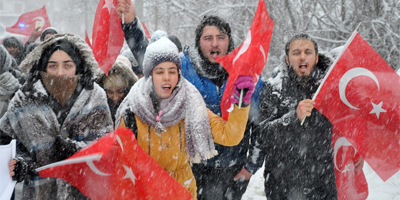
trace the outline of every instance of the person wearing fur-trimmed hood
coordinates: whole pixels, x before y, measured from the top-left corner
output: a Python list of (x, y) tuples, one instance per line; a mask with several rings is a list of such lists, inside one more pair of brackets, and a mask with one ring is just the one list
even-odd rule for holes
[[(247, 121), (250, 105), (239, 110), (235, 104), (227, 122), (207, 109), (201, 95), (196, 88), (181, 75), (181, 63), (177, 47), (168, 38), (161, 38), (147, 47), (143, 65), (144, 78), (140, 79), (131, 89), (128, 95), (121, 104), (116, 116), (117, 126), (127, 127), (133, 130), (140, 146), (154, 159), (176, 180), (192, 194), (193, 199), (197, 199), (197, 191), (196, 182), (191, 169), (190, 163), (198, 163), (218, 155), (214, 146), (214, 142), (230, 146), (237, 145), (243, 137)], [(253, 86), (248, 86), (250, 92), (254, 91), (254, 84), (248, 84)]]
[(138, 80), (138, 78), (133, 71), (131, 63), (127, 57), (120, 55), (117, 58), (117, 59), (102, 82), (102, 85), (105, 91), (106, 91), (108, 103), (113, 121), (115, 123), (115, 115), (118, 108), (123, 99), (125, 98), (128, 93), (130, 89)]
[(104, 90), (94, 82), (97, 73), (98, 65), (90, 48), (81, 37), (71, 34), (62, 34), (53, 36), (34, 49), (21, 64), (19, 69), (28, 74), (27, 81), (16, 93), (10, 104), (6, 113), (0, 120), (0, 143), (8, 143), (12, 138), (17, 139), (17, 157), (10, 162), (10, 176), (19, 182), (24, 180), (23, 193), (23, 199), (88, 199), (75, 188), (68, 183), (60, 179), (42, 178), (35, 172), (35, 168), (65, 159), (72, 155), (92, 141), (112, 130), (112, 122)]

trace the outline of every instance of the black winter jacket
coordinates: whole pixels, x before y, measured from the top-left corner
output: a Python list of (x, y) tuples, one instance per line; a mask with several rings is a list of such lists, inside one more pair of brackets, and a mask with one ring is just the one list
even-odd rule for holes
[(257, 143), (264, 148), (261, 155), (265, 157), (265, 189), (268, 199), (337, 199), (337, 191), (335, 183), (335, 179), (331, 141), (332, 137), (332, 126), (328, 119), (315, 109), (312, 112), (311, 116), (306, 118), (305, 122), (302, 127), (296, 113), (296, 109), (300, 101), (312, 98), (331, 63), (332, 59), (320, 53), (319, 62), (311, 74), (312, 80), (306, 86), (302, 86), (294, 79), (295, 75), (294, 71), (284, 63), (279, 66), (275, 69), (275, 76), (266, 81), (263, 90), (259, 106), (260, 118), (259, 116), (262, 137)]

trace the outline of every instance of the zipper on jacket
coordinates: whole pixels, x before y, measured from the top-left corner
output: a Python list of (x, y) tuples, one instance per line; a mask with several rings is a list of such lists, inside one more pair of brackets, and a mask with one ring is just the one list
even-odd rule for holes
[(179, 130), (180, 144), (180, 152), (182, 152), (182, 134), (181, 123), (179, 123)]

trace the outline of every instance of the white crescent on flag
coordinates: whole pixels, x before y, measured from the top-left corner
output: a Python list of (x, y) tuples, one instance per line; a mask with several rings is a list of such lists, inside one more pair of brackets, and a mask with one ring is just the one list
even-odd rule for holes
[(349, 164), (347, 164), (344, 168), (343, 170), (340, 170), (337, 165), (337, 158), (336, 160), (338, 150), (342, 147), (349, 146), (353, 147), (355, 150), (355, 155), (357, 151), (348, 140), (344, 137), (339, 137), (341, 138), (338, 138), (334, 146), (334, 164), (336, 169), (341, 172), (344, 173), (350, 170), (347, 168), (351, 165)]
[(370, 71), (364, 68), (356, 67), (358, 68), (353, 68), (349, 70), (344, 74), (340, 80), (339, 85), (339, 90), (340, 98), (344, 104), (353, 109), (359, 110), (357, 109), (360, 109), (356, 107), (352, 105), (351, 105), (347, 99), (345, 92), (346, 89), (348, 84), (353, 78), (364, 75), (369, 77), (375, 81), (378, 87), (378, 91), (379, 89), (379, 83), (376, 76)]
[(45, 24), (45, 19), (42, 17), (36, 17), (32, 19), (33, 22), (38, 20), (41, 21), (42, 26), (46, 25)]

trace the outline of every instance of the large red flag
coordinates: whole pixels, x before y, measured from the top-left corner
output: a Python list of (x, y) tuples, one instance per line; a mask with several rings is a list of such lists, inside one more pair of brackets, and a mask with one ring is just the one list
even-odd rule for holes
[(232, 91), (234, 83), (239, 75), (248, 75), (253, 76), (253, 81), (256, 83), (266, 63), (272, 34), (274, 25), (274, 23), (268, 14), (264, 0), (259, 0), (259, 3), (252, 24), (245, 40), (240, 47), (236, 48), (228, 55), (216, 58), (219, 63), (226, 69), (229, 74), (229, 77), (224, 92), (221, 103), (221, 108), (222, 116), (226, 121), (229, 115), (228, 110), (231, 106), (230, 98), (233, 92)]
[(93, 200), (112, 199), (135, 199), (144, 200), (167, 199), (188, 200), (192, 198), (190, 193), (174, 179), (154, 160), (137, 144), (134, 134), (128, 129), (119, 129), (114, 133), (108, 134), (88, 147), (78, 152), (66, 160), (48, 165), (37, 169), (41, 177), (50, 177), (59, 178), (67, 181), (72, 185), (79, 189), (83, 194)]
[(117, 57), (120, 52), (124, 42), (124, 34), (121, 28), (121, 20), (118, 16), (116, 12), (117, 0), (100, 0), (97, 9), (96, 13), (93, 27), (92, 42), (92, 49), (95, 57), (98, 63), (100, 68), (107, 74), (110, 69), (115, 62)]
[(334, 151), (334, 162), (335, 170), (336, 184), (338, 192), (338, 200), (346, 200), (350, 199), (355, 200), (365, 200), (368, 196), (368, 186), (366, 178), (362, 169), (363, 164), (359, 162), (364, 162), (361, 156), (357, 151), (350, 143), (347, 139), (340, 134), (338, 130), (334, 126), (332, 133), (332, 144)]
[(345, 47), (328, 72), (315, 97), (315, 108), (325, 115), (339, 131), (355, 148), (380, 177), (384, 182), (400, 169), (400, 158), (398, 152), (400, 152), (400, 134), (399, 130), (400, 118), (399, 119), (400, 111), (400, 77), (373, 49), (357, 32), (354, 32)]
[(19, 18), (16, 24), (10, 27), (6, 27), (6, 31), (11, 33), (15, 33), (29, 36), (36, 25), (36, 23), (40, 23), (42, 26), (42, 30), (46, 29), (46, 28), (51, 26), (47, 13), (45, 6), (44, 6), (40, 9), (36, 10), (22, 14)]

